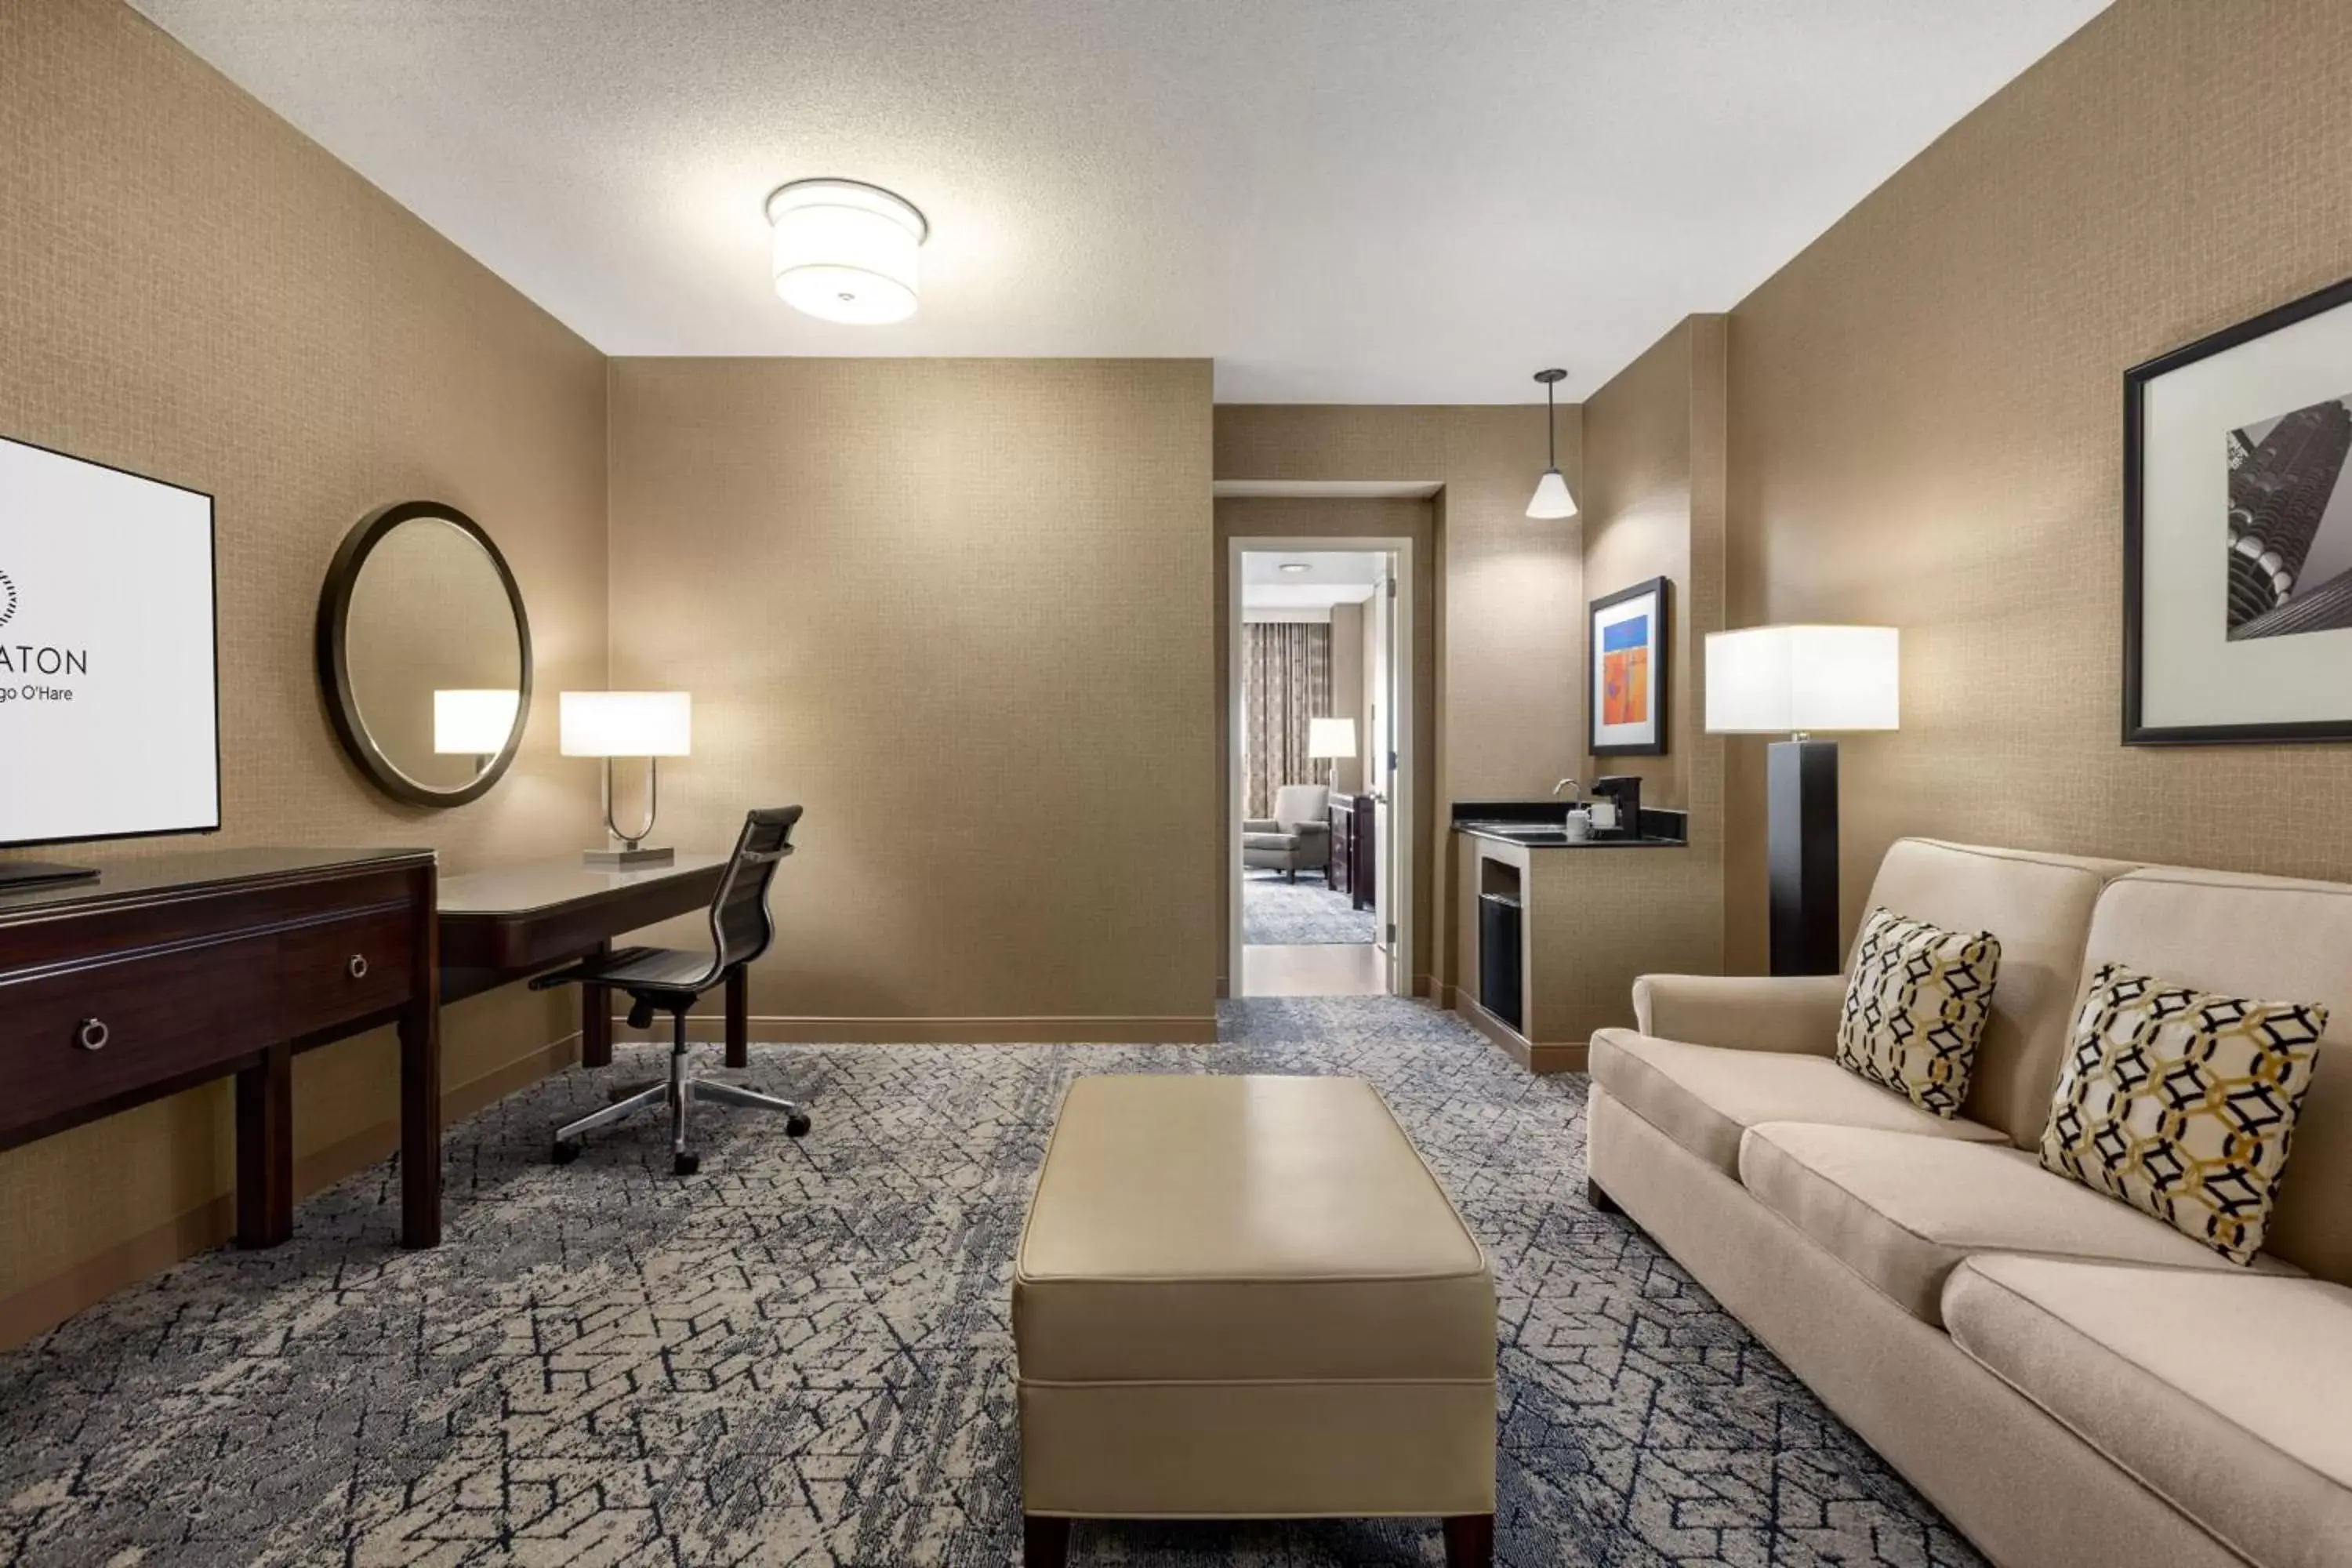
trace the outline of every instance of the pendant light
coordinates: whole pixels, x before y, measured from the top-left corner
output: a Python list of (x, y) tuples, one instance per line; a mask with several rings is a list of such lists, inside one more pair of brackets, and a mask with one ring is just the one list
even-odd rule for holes
[(1538, 481), (1525, 515), (1532, 519), (1557, 520), (1575, 517), (1578, 509), (1557, 464), (1555, 387), (1567, 375), (1565, 369), (1552, 368), (1536, 373), (1534, 379), (1545, 385), (1547, 395), (1547, 423), (1549, 466)]
[(765, 210), (773, 231), (772, 276), (778, 296), (800, 310), (825, 320), (856, 324), (881, 324), (903, 320), (916, 313), (919, 295), (918, 251), (928, 237), (928, 222), (919, 210), (895, 193), (855, 180), (827, 178), (795, 181), (780, 187), (769, 196)]

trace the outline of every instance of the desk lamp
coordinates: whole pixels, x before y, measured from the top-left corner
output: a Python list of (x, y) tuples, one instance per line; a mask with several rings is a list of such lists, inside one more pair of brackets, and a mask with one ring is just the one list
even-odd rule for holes
[[(607, 832), (622, 847), (585, 850), (583, 864), (600, 869), (626, 869), (673, 863), (673, 848), (642, 847), (655, 825), (657, 804), (657, 759), (689, 754), (691, 700), (688, 692), (564, 692), (560, 697), (561, 751), (565, 755), (604, 759), (604, 800)], [(624, 834), (614, 822), (614, 762), (615, 758), (645, 758), (648, 763), (644, 826), (634, 835)]]
[(434, 691), (434, 751), (438, 754), (473, 755), (478, 775), (506, 746), (513, 730), (521, 695), (516, 689), (437, 689)]

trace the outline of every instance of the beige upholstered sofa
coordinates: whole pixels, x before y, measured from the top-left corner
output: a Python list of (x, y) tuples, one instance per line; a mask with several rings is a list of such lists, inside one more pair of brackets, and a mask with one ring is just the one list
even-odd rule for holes
[[(2003, 944), (1997, 987), (1964, 1119), (1942, 1122), (1831, 1060), (1843, 980), (1649, 976), (1635, 985), (1636, 1029), (1603, 1029), (1592, 1038), (1589, 1152), (1596, 1203), (1622, 1207), (1990, 1557), (2010, 1568), (2311, 1568), (2352, 1563), (2352, 887), (1904, 840), (1882, 862), (1870, 902), (1958, 930), (1991, 930)], [(2263, 999), (2326, 1004), (2333, 1016), (2294, 1142), (2265, 1254), (2242, 1270), (2158, 1220), (2040, 1168), (2035, 1153), (2084, 975), (2113, 960), (2162, 978)]]

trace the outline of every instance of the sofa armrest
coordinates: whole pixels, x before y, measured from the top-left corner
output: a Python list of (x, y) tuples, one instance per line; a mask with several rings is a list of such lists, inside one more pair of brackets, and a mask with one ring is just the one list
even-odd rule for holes
[(1684, 1042), (1726, 1047), (1829, 1056), (1833, 1052), (1846, 984), (1843, 975), (1774, 977), (1663, 974), (1640, 976), (1634, 983), (1633, 995), (1637, 1027), (1643, 1034)]

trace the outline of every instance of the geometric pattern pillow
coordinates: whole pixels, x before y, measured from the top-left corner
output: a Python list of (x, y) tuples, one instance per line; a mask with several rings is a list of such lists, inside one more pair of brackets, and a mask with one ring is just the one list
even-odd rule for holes
[(2247, 1001), (2161, 982), (2110, 963), (2096, 973), (2077, 1020), (2040, 1150), (2042, 1164), (2168, 1223), (2239, 1264), (2251, 1265), (2263, 1246), (2300, 1106), (2314, 1076), (2328, 1009), (2320, 1005)]
[(1947, 1119), (1957, 1117), (1965, 1100), (1997, 976), (2000, 942), (1990, 933), (1959, 934), (1878, 908), (1870, 912), (1858, 940), (1839, 1026), (1835, 1058), (1842, 1067), (1905, 1095), (1922, 1109)]

